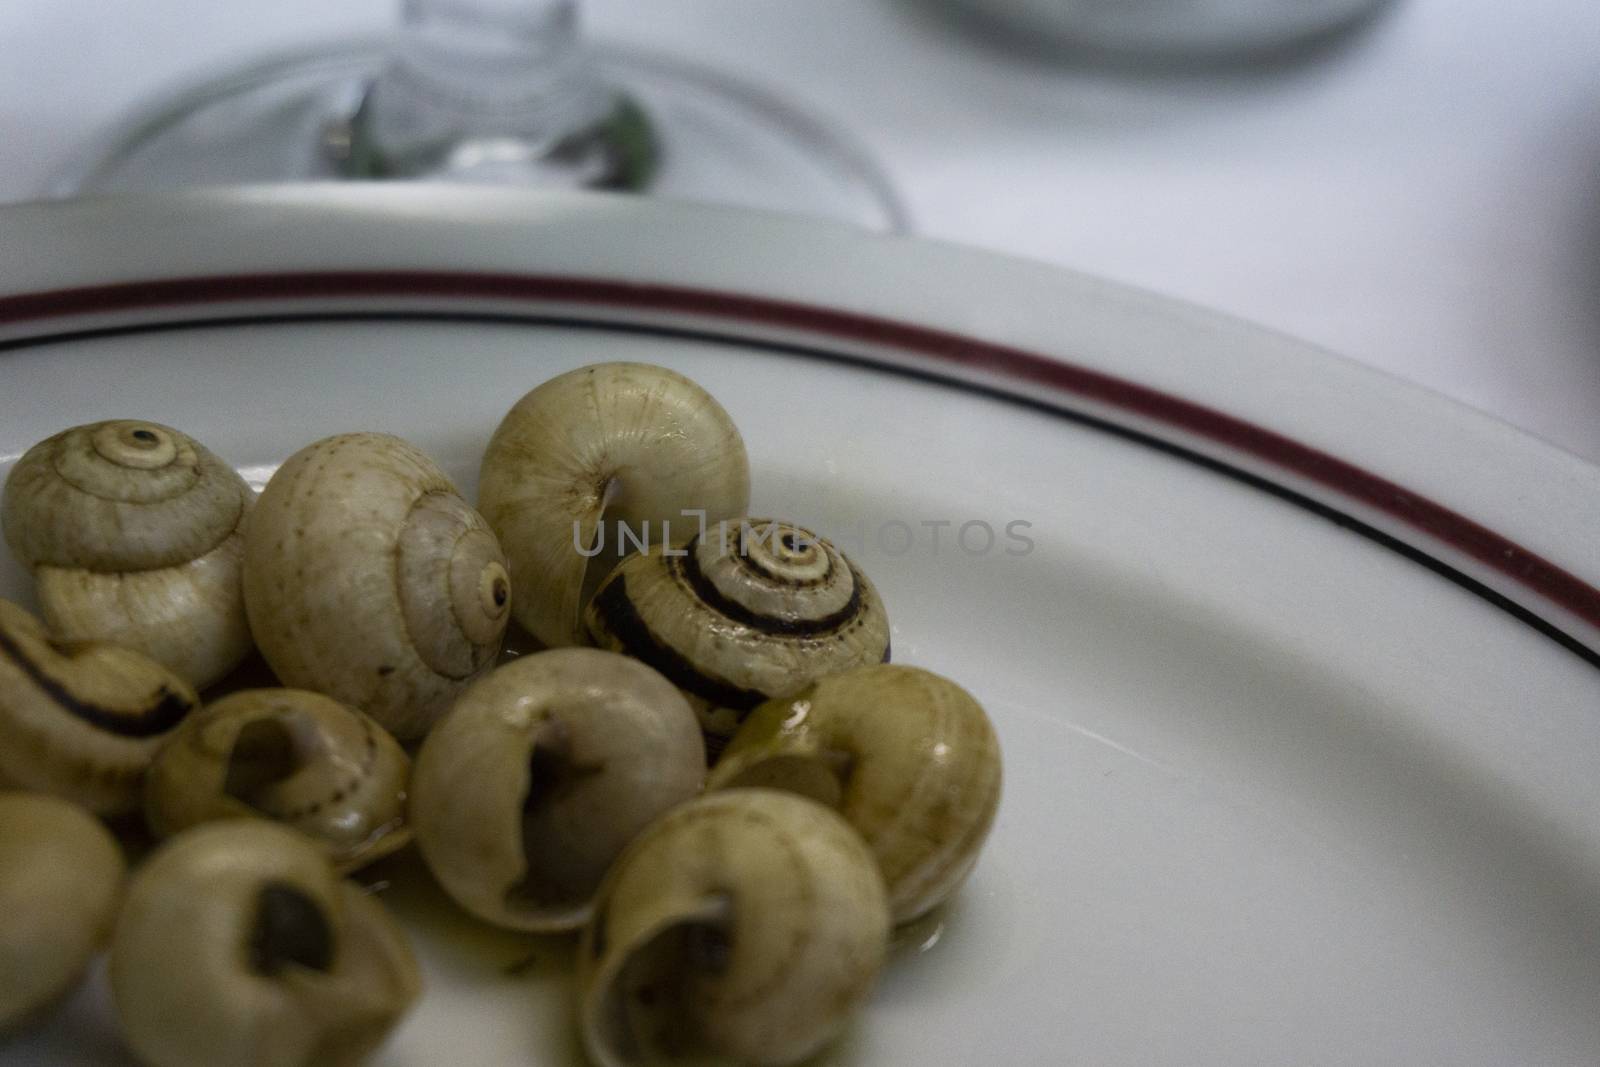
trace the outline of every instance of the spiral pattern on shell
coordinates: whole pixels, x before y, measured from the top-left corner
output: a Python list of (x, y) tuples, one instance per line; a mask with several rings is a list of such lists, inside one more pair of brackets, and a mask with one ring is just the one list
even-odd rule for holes
[(111, 642), (143, 652), (202, 688), (221, 678), (244, 658), (251, 646), (241, 587), (242, 537), (239, 530), (255, 497), (246, 483), (220, 459), (180, 431), (148, 421), (117, 420), (72, 428), (37, 444), (23, 456), (7, 481), (2, 509), (6, 538), (21, 561), (33, 571), (44, 617), (52, 633), (62, 640)]
[(284, 685), (322, 692), (364, 711), (402, 739), (421, 737), (471, 679), (494, 663), (509, 616), (511, 594), (505, 561), (494, 535), (439, 468), (414, 446), (387, 434), (359, 433), (330, 437), (302, 449), (283, 464), (266, 486), (247, 526), (244, 568), (245, 600), (253, 632), (265, 657)]
[(604, 522), (620, 523), (637, 533), (683, 524), (685, 509), (698, 509), (710, 522), (737, 516), (749, 507), (749, 468), (745, 445), (729, 414), (700, 385), (666, 368), (632, 362), (610, 362), (579, 368), (546, 381), (521, 398), (498, 426), (482, 459), (478, 504), (506, 550), (515, 582), (514, 610), (520, 624), (549, 648), (582, 643), (584, 595), (615, 559), (584, 551), (603, 540)]
[(680, 549), (660, 545), (624, 561), (597, 591), (586, 616), (593, 643), (643, 660), (679, 686), (697, 709), (713, 755), (749, 712), (766, 701), (791, 692), (820, 677), (890, 658), (889, 625), (884, 606), (870, 580), (830, 543), (802, 527), (772, 519), (746, 519), (707, 531)]
[(70, 428), (32, 447), (15, 465), (6, 483), (3, 519), (6, 539), (20, 560), (31, 569), (43, 565), (103, 572), (139, 571), (173, 566), (201, 557), (217, 547), (238, 527), (252, 493), (230, 466), (181, 432), (153, 422), (120, 420)]

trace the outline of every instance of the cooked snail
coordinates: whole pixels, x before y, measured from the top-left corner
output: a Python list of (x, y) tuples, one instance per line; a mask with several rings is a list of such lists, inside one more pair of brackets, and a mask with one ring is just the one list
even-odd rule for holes
[(152, 831), (163, 838), (202, 822), (226, 818), (264, 817), (294, 828), (319, 842), (338, 868), (347, 872), (391, 853), (411, 840), (403, 815), (410, 761), (398, 743), (369, 717), (326, 696), (304, 690), (260, 689), (232, 693), (190, 716), (158, 753), (145, 782), (145, 816)]
[(0, 514), (6, 539), (21, 562), (34, 573), (44, 618), (54, 636), (67, 641), (104, 641), (135, 649), (176, 671), (197, 688), (205, 688), (237, 665), (252, 647), (240, 586), (241, 526), (254, 494), (234, 470), (185, 434), (145, 420), (117, 420), (72, 428), (35, 445), (18, 461), (7, 480)]
[(270, 478), (247, 525), (244, 564), (245, 602), (253, 632), (267, 661), (285, 685), (322, 692), (364, 711), (403, 740), (422, 736), (473, 678), (494, 662), (509, 615), (510, 588), (504, 558), (492, 532), (434, 463), (407, 442), (384, 434), (358, 433), (327, 438), (298, 451)]
[(949, 897), (970, 874), (996, 814), (1001, 792), (1001, 759), (995, 731), (980, 705), (959, 686), (925, 669), (879, 664), (824, 678), (798, 693), (763, 704), (741, 726), (711, 776), (709, 788), (762, 787), (785, 789), (811, 797), (838, 810), (869, 844), (885, 877), (896, 923), (912, 921)]
[(867, 997), (885, 958), (890, 921), (884, 886), (870, 851), (838, 815), (808, 799), (770, 790), (732, 790), (707, 795), (667, 813), (630, 846), (607, 876), (578, 952), (579, 1013), (584, 1043), (591, 1057), (603, 1067), (713, 1062), (776, 1067), (802, 1061), (836, 1036)]
[(124, 861), (117, 843), (97, 819), (78, 806), (40, 794), (0, 793), (0, 1033), (34, 1017), (68, 993), (76, 984), (90, 960), (110, 934), (124, 874)]
[(803, 528), (770, 519), (748, 519), (710, 530), (681, 549), (659, 546), (625, 560), (597, 591), (588, 609), (587, 624), (593, 644), (642, 659), (680, 687), (698, 712), (714, 757), (747, 714), (764, 701), (796, 691), (816, 678), (889, 658), (889, 625), (882, 602), (870, 581), (830, 543)]
[(21, 789), (50, 793), (81, 804), (100, 814), (121, 814), (137, 808), (145, 772), (159, 745), (199, 703), (196, 693), (180, 676), (140, 653), (111, 644), (54, 642), (40, 621), (16, 605), (0, 599), (0, 777)]
[(209, 823), (183, 833), (159, 849), (133, 877), (112, 940), (109, 971), (114, 1004), (128, 1042), (141, 1061), (154, 1067), (217, 1067), (299, 1065), (334, 1066), (359, 1063), (381, 1043), (421, 991), (421, 975), (402, 934), (382, 905), (339, 877), (315, 844), (286, 828), (257, 819)]
[(675, 688), (648, 667), (624, 657), (591, 649), (560, 649), (528, 655), (502, 667), (473, 685), (423, 743), (413, 775), (410, 817), (423, 858), (448, 893), (467, 910), (488, 921), (517, 929), (547, 931), (577, 928), (589, 916), (594, 890), (615, 856), (650, 820), (700, 791), (706, 769), (703, 746), (693, 713)]
[(623, 523), (637, 536), (667, 538), (669, 523), (682, 531), (698, 523), (683, 512), (699, 509), (708, 523), (745, 513), (748, 506), (749, 474), (745, 445), (726, 411), (698, 385), (669, 369), (638, 363), (604, 363), (565, 373), (533, 389), (512, 408), (492, 437), (480, 471), (479, 506), (507, 552), (515, 581), (514, 610), (521, 625), (549, 647), (582, 643), (585, 578), (618, 555), (603, 556), (603, 519)]

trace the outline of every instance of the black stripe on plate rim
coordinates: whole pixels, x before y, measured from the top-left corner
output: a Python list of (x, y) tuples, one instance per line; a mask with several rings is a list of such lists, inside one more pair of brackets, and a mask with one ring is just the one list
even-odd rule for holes
[(206, 316), (86, 328), (0, 340), (0, 353), (73, 342), (160, 333), (285, 325), (429, 322), (433, 323), (560, 328), (689, 341), (800, 357), (867, 370), (951, 389), (1058, 418), (1168, 456), (1266, 494), (1374, 543), (1434, 573), (1544, 636), (1599, 671), (1600, 653), (1536, 612), (1436, 556), (1334, 506), (1244, 468), (1158, 436), (1058, 402), (1013, 393), (999, 387), (813, 344), (752, 337), (732, 331), (720, 332), (711, 328), (609, 320), (592, 316), (545, 313), (421, 310), (366, 310)]

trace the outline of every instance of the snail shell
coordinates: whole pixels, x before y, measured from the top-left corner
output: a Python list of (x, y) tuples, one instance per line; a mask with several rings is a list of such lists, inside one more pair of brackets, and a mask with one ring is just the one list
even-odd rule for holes
[(711, 776), (709, 788), (760, 787), (789, 789), (834, 807), (867, 840), (885, 877), (895, 921), (902, 924), (922, 915), (952, 895), (972, 870), (995, 816), (1001, 795), (1001, 756), (995, 732), (982, 707), (963, 689), (938, 675), (914, 667), (876, 665), (825, 678), (794, 695), (763, 704), (741, 726)]
[(651, 665), (684, 690), (700, 717), (713, 758), (749, 712), (769, 699), (791, 693), (817, 678), (867, 664), (880, 663), (889, 657), (889, 624), (882, 602), (870, 581), (829, 542), (800, 527), (770, 519), (745, 519), (696, 535), (683, 550), (660, 545), (624, 561), (595, 594), (586, 617), (593, 644), (625, 653)]
[(410, 810), (421, 854), (444, 888), (464, 908), (487, 921), (512, 928), (541, 931), (574, 929), (588, 918), (594, 891), (616, 854), (653, 818), (699, 792), (705, 773), (704, 750), (695, 717), (679, 692), (656, 672), (632, 659), (591, 649), (557, 649), (520, 657), (474, 684), (424, 742), (415, 769)]
[(593, 365), (563, 374), (533, 389), (512, 408), (491, 439), (480, 470), (479, 506), (507, 551), (515, 581), (514, 611), (522, 626), (549, 647), (582, 643), (582, 609), (586, 574), (601, 561), (578, 550), (596, 545), (602, 519), (624, 522), (632, 531), (664, 538), (669, 523), (685, 530), (693, 520), (682, 515), (685, 509), (703, 509), (709, 522), (743, 514), (749, 505), (749, 468), (744, 443), (727, 412), (697, 384), (672, 371), (651, 365), (621, 362)]
[(50, 793), (109, 816), (136, 810), (145, 773), (163, 739), (200, 703), (197, 695), (184, 679), (140, 653), (114, 645), (67, 643), (52, 640), (39, 620), (11, 602), (0, 600), (0, 778), (24, 790)]
[(403, 815), (411, 761), (397, 742), (369, 717), (326, 696), (304, 690), (260, 689), (233, 693), (190, 716), (158, 753), (145, 782), (145, 818), (153, 832), (164, 838), (199, 823), (227, 818), (263, 817), (280, 822), (318, 841), (341, 871), (350, 871), (391, 853), (411, 840)]
[(108, 831), (84, 809), (61, 800), (37, 794), (0, 793), (0, 1034), (37, 1016), (74, 988), (93, 955), (110, 935), (125, 871), (122, 852)]
[(492, 532), (434, 463), (407, 442), (384, 434), (360, 433), (329, 437), (297, 452), (270, 478), (246, 527), (244, 568), (245, 601), (252, 629), (267, 661), (284, 685), (322, 692), (367, 713), (401, 739), (420, 738), (475, 676), (494, 663), (509, 616), (510, 589), (504, 558)]
[(381, 904), (338, 876), (316, 844), (281, 826), (257, 819), (202, 824), (165, 843), (134, 875), (116, 926), (108, 961), (113, 1000), (126, 1039), (141, 1061), (154, 1067), (338, 1067), (361, 1062), (383, 1039), (420, 993), (421, 975), (400, 930)]
[(34, 573), (44, 618), (51, 632), (64, 641), (109, 641), (144, 653), (204, 689), (242, 661), (252, 645), (239, 584), (243, 542), (238, 530), (255, 496), (240, 476), (220, 459), (180, 431), (148, 421), (117, 420), (72, 428), (35, 445), (18, 461), (7, 481), (1, 511), (6, 539), (19, 559)]
[(835, 1037), (868, 996), (885, 958), (890, 924), (884, 887), (871, 854), (842, 818), (811, 800), (772, 790), (732, 790), (703, 796), (666, 814), (630, 846), (607, 877), (578, 952), (579, 1011), (583, 1041), (592, 1059), (603, 1067), (712, 1062), (776, 1067), (800, 1062)]

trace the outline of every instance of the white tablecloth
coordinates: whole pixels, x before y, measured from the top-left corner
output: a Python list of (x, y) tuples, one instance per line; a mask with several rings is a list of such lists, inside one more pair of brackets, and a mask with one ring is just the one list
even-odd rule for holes
[[(1443, 391), (1600, 462), (1600, 6), (1592, 0), (1406, 0), (1345, 45), (1299, 64), (1227, 74), (1134, 75), (1023, 59), (954, 31), (917, 0), (591, 0), (587, 23), (598, 36), (656, 47), (746, 74), (850, 127), (879, 157), (909, 203), (922, 234), (1071, 266), (1221, 308)], [(3, 0), (0, 16), (0, 200), (29, 198), (69, 152), (126, 106), (186, 75), (283, 46), (381, 30), (394, 18), (395, 0), (138, 0)]]

